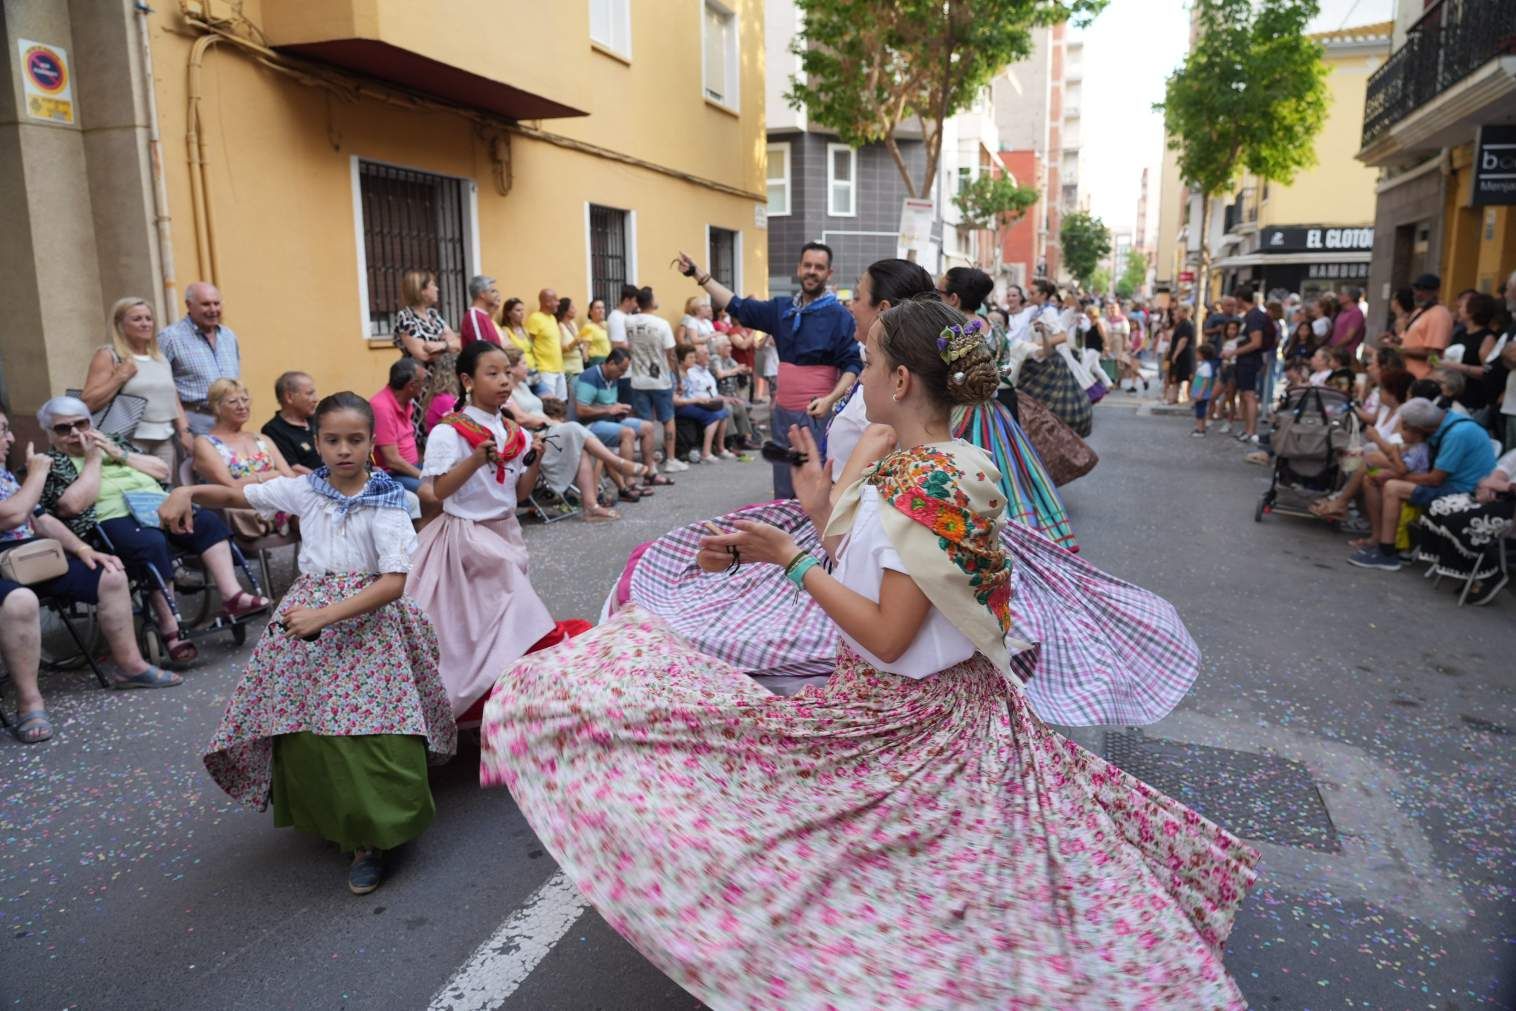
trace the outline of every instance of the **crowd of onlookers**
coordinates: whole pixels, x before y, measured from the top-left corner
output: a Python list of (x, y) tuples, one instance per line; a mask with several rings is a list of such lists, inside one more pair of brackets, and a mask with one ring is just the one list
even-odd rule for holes
[[(31, 744), (53, 734), (36, 681), (41, 654), (40, 609), (51, 604), (91, 604), (115, 665), (109, 680), (117, 688), (169, 688), (182, 680), (144, 658), (135, 629), (133, 593), (139, 593), (161, 639), (162, 662), (191, 663), (199, 653), (175, 606), (175, 576), (184, 558), (198, 558), (204, 584), (220, 593), (221, 617), (231, 621), (265, 610), (271, 601), (244, 589), (237, 577), (233, 544), (253, 545), (269, 535), (298, 536), (283, 516), (270, 520), (250, 510), (197, 511), (192, 533), (162, 530), (154, 513), (166, 487), (179, 483), (215, 483), (237, 488), (321, 468), (311, 423), (320, 396), (312, 376), (292, 370), (277, 377), (266, 422), (255, 421), (254, 395), (243, 383), (238, 335), (224, 323), (221, 293), (209, 283), (186, 288), (184, 318), (159, 331), (146, 300), (126, 297), (112, 307), (110, 340), (91, 356), (81, 389), (46, 402), (37, 415), (48, 445), (28, 447), (17, 476), (0, 465), (0, 562), (0, 645), (0, 656), (16, 689), (20, 717), (15, 736)], [(539, 492), (553, 508), (597, 523), (618, 519), (617, 504), (639, 502), (692, 465), (738, 460), (758, 447), (766, 388), (777, 371), (767, 338), (712, 312), (708, 298), (690, 298), (676, 327), (659, 315), (654, 291), (627, 285), (612, 309), (597, 297), (582, 308), (548, 288), (539, 292), (532, 312), (517, 298), (503, 298), (493, 278), (476, 276), (467, 284), (470, 304), (459, 321), (442, 318), (435, 275), (417, 270), (404, 275), (402, 301), (390, 323), (398, 355), (383, 386), (368, 397), (374, 416), (374, 467), (386, 471), (408, 491), (414, 516), (421, 516), (421, 465), (427, 435), (443, 416), (462, 407), (456, 356), (475, 340), (498, 345), (508, 358), (514, 385), (507, 410), (521, 427), (541, 435)], [(15, 442), (8, 417), (0, 412), (0, 444), (7, 458)]]

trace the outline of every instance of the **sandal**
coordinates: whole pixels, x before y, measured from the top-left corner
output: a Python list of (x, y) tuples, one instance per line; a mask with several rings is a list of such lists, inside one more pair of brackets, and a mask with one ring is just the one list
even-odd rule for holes
[(18, 723), (11, 733), (23, 744), (35, 744), (45, 742), (53, 737), (53, 727), (45, 709), (36, 709), (19, 715)]
[(663, 486), (672, 486), (676, 483), (663, 474), (654, 473), (648, 475), (645, 479), (645, 485), (654, 487)]
[(590, 511), (586, 510), (582, 514), (583, 521), (589, 523), (603, 523), (617, 521), (621, 519), (620, 514), (613, 509), (600, 509), (602, 510)]
[(270, 601), (266, 598), (259, 596), (255, 596), (240, 590), (235, 594), (223, 600), (222, 616), (235, 620), (250, 614), (265, 610), (270, 606)]
[(622, 488), (618, 490), (618, 496), (621, 501), (635, 503), (641, 500), (646, 493), (633, 488)]
[(182, 684), (182, 680), (179, 676), (149, 665), (144, 671), (133, 677), (117, 679), (112, 682), (111, 688), (123, 690), (140, 688), (145, 689), (154, 689), (172, 687)]
[(1316, 517), (1326, 519), (1342, 519), (1346, 514), (1346, 504), (1336, 503), (1332, 498), (1324, 498), (1313, 501), (1307, 509)]
[(163, 644), (170, 660), (179, 663), (185, 663), (193, 661), (198, 658), (198, 647), (191, 641), (184, 637), (181, 630), (176, 629), (175, 634), (163, 636)]

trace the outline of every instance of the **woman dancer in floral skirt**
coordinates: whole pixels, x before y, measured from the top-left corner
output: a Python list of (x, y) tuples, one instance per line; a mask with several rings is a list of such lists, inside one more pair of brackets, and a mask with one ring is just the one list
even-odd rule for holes
[[(1143, 725), (1163, 718), (1183, 699), (1199, 673), (1199, 651), (1173, 606), (1152, 592), (1112, 577), (1064, 549), (1073, 538), (1055, 490), (1036, 507), (1017, 490), (1048, 483), (1036, 451), (1014, 432), (1015, 422), (1000, 403), (955, 405), (954, 430), (989, 435), (975, 441), (986, 448), (1000, 473), (1005, 506), (1001, 543), (1012, 559), (1016, 606), (1011, 634), (1039, 645), (1027, 694), (1034, 711), (1043, 719), (1062, 725)], [(796, 678), (825, 676), (833, 670), (838, 642), (837, 625), (816, 602), (794, 591), (772, 567), (744, 567), (729, 574), (708, 575), (695, 564), (700, 541), (713, 525), (728, 530), (735, 519), (756, 519), (787, 530), (802, 549), (826, 562), (818, 530), (797, 501), (784, 500), (750, 506), (716, 520), (679, 528), (650, 543), (631, 561), (607, 604), (606, 615), (629, 601), (666, 620), (696, 647), (765, 680), (774, 689), (786, 692), (802, 683)], [(935, 281), (919, 264), (889, 258), (870, 265), (860, 276), (850, 308), (862, 337), (891, 306), (935, 292)], [(893, 447), (894, 435), (887, 425), (872, 425), (857, 384), (833, 416), (826, 438), (824, 469), (834, 497), (843, 491), (842, 474), (860, 441)], [(1063, 546), (1052, 538), (1059, 528), (1069, 534)]]
[(750, 521), (704, 542), (703, 566), (776, 564), (838, 624), (843, 639), (829, 683), (784, 699), (770, 695), (734, 667), (697, 652), (662, 622), (631, 606), (603, 626), (507, 671), (485, 710), (484, 781), (505, 783), (557, 862), (616, 929), (696, 997), (716, 1008), (871, 1007), (1243, 1007), (1243, 999), (1222, 965), (1221, 946), (1253, 877), (1257, 853), (1217, 826), (1048, 730), (1027, 706), (1019, 675), (1025, 644), (1010, 639), (1011, 578), (998, 530), (1004, 505), (995, 470), (981, 450), (950, 438), (949, 408), (993, 396), (998, 375), (981, 339), (963, 333), (964, 317), (939, 303), (908, 302), (887, 311), (870, 331), (862, 383), (871, 418), (894, 428), (900, 447), (867, 467), (831, 510), (817, 464), (799, 470), (797, 490), (841, 562), (830, 575), (778, 528)]

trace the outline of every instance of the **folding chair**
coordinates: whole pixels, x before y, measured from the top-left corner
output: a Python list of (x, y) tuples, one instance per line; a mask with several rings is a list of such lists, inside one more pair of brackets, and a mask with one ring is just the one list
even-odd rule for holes
[[(94, 620), (86, 605), (54, 598), (38, 596), (42, 609), (39, 615), (49, 613), (55, 616), (67, 631), (77, 650), (74, 654), (58, 655), (49, 651), (45, 626), (43, 631), (40, 667), (51, 670), (63, 670), (76, 669), (87, 664), (102, 688), (110, 688), (110, 681), (99, 666), (92, 649), (74, 623), (75, 621)], [(0, 728), (11, 729), (12, 724), (5, 711), (4, 706), (0, 704)], [(0, 665), (0, 683), (10, 680), (10, 672)]]

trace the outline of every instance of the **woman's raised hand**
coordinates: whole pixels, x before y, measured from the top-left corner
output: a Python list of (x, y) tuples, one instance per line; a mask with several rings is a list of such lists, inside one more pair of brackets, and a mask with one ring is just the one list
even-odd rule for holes
[(808, 514), (827, 514), (830, 510), (830, 497), (832, 482), (812, 433), (808, 427), (791, 426), (789, 430), (790, 447), (805, 456), (805, 464), (791, 467), (792, 484), (798, 500)]
[(737, 550), (738, 561), (755, 562), (785, 565), (800, 551), (792, 537), (786, 532), (769, 524), (747, 520), (733, 520), (732, 525), (738, 529), (733, 532), (705, 537), (700, 540), (701, 553), (719, 552), (730, 565), (731, 556), (727, 549), (734, 546)]
[(29, 474), (33, 472), (33, 468), (37, 468), (46, 473), (51, 467), (51, 457), (46, 453), (39, 453), (34, 450), (34, 445), (31, 441), (27, 443), (25, 454), (26, 468)]

